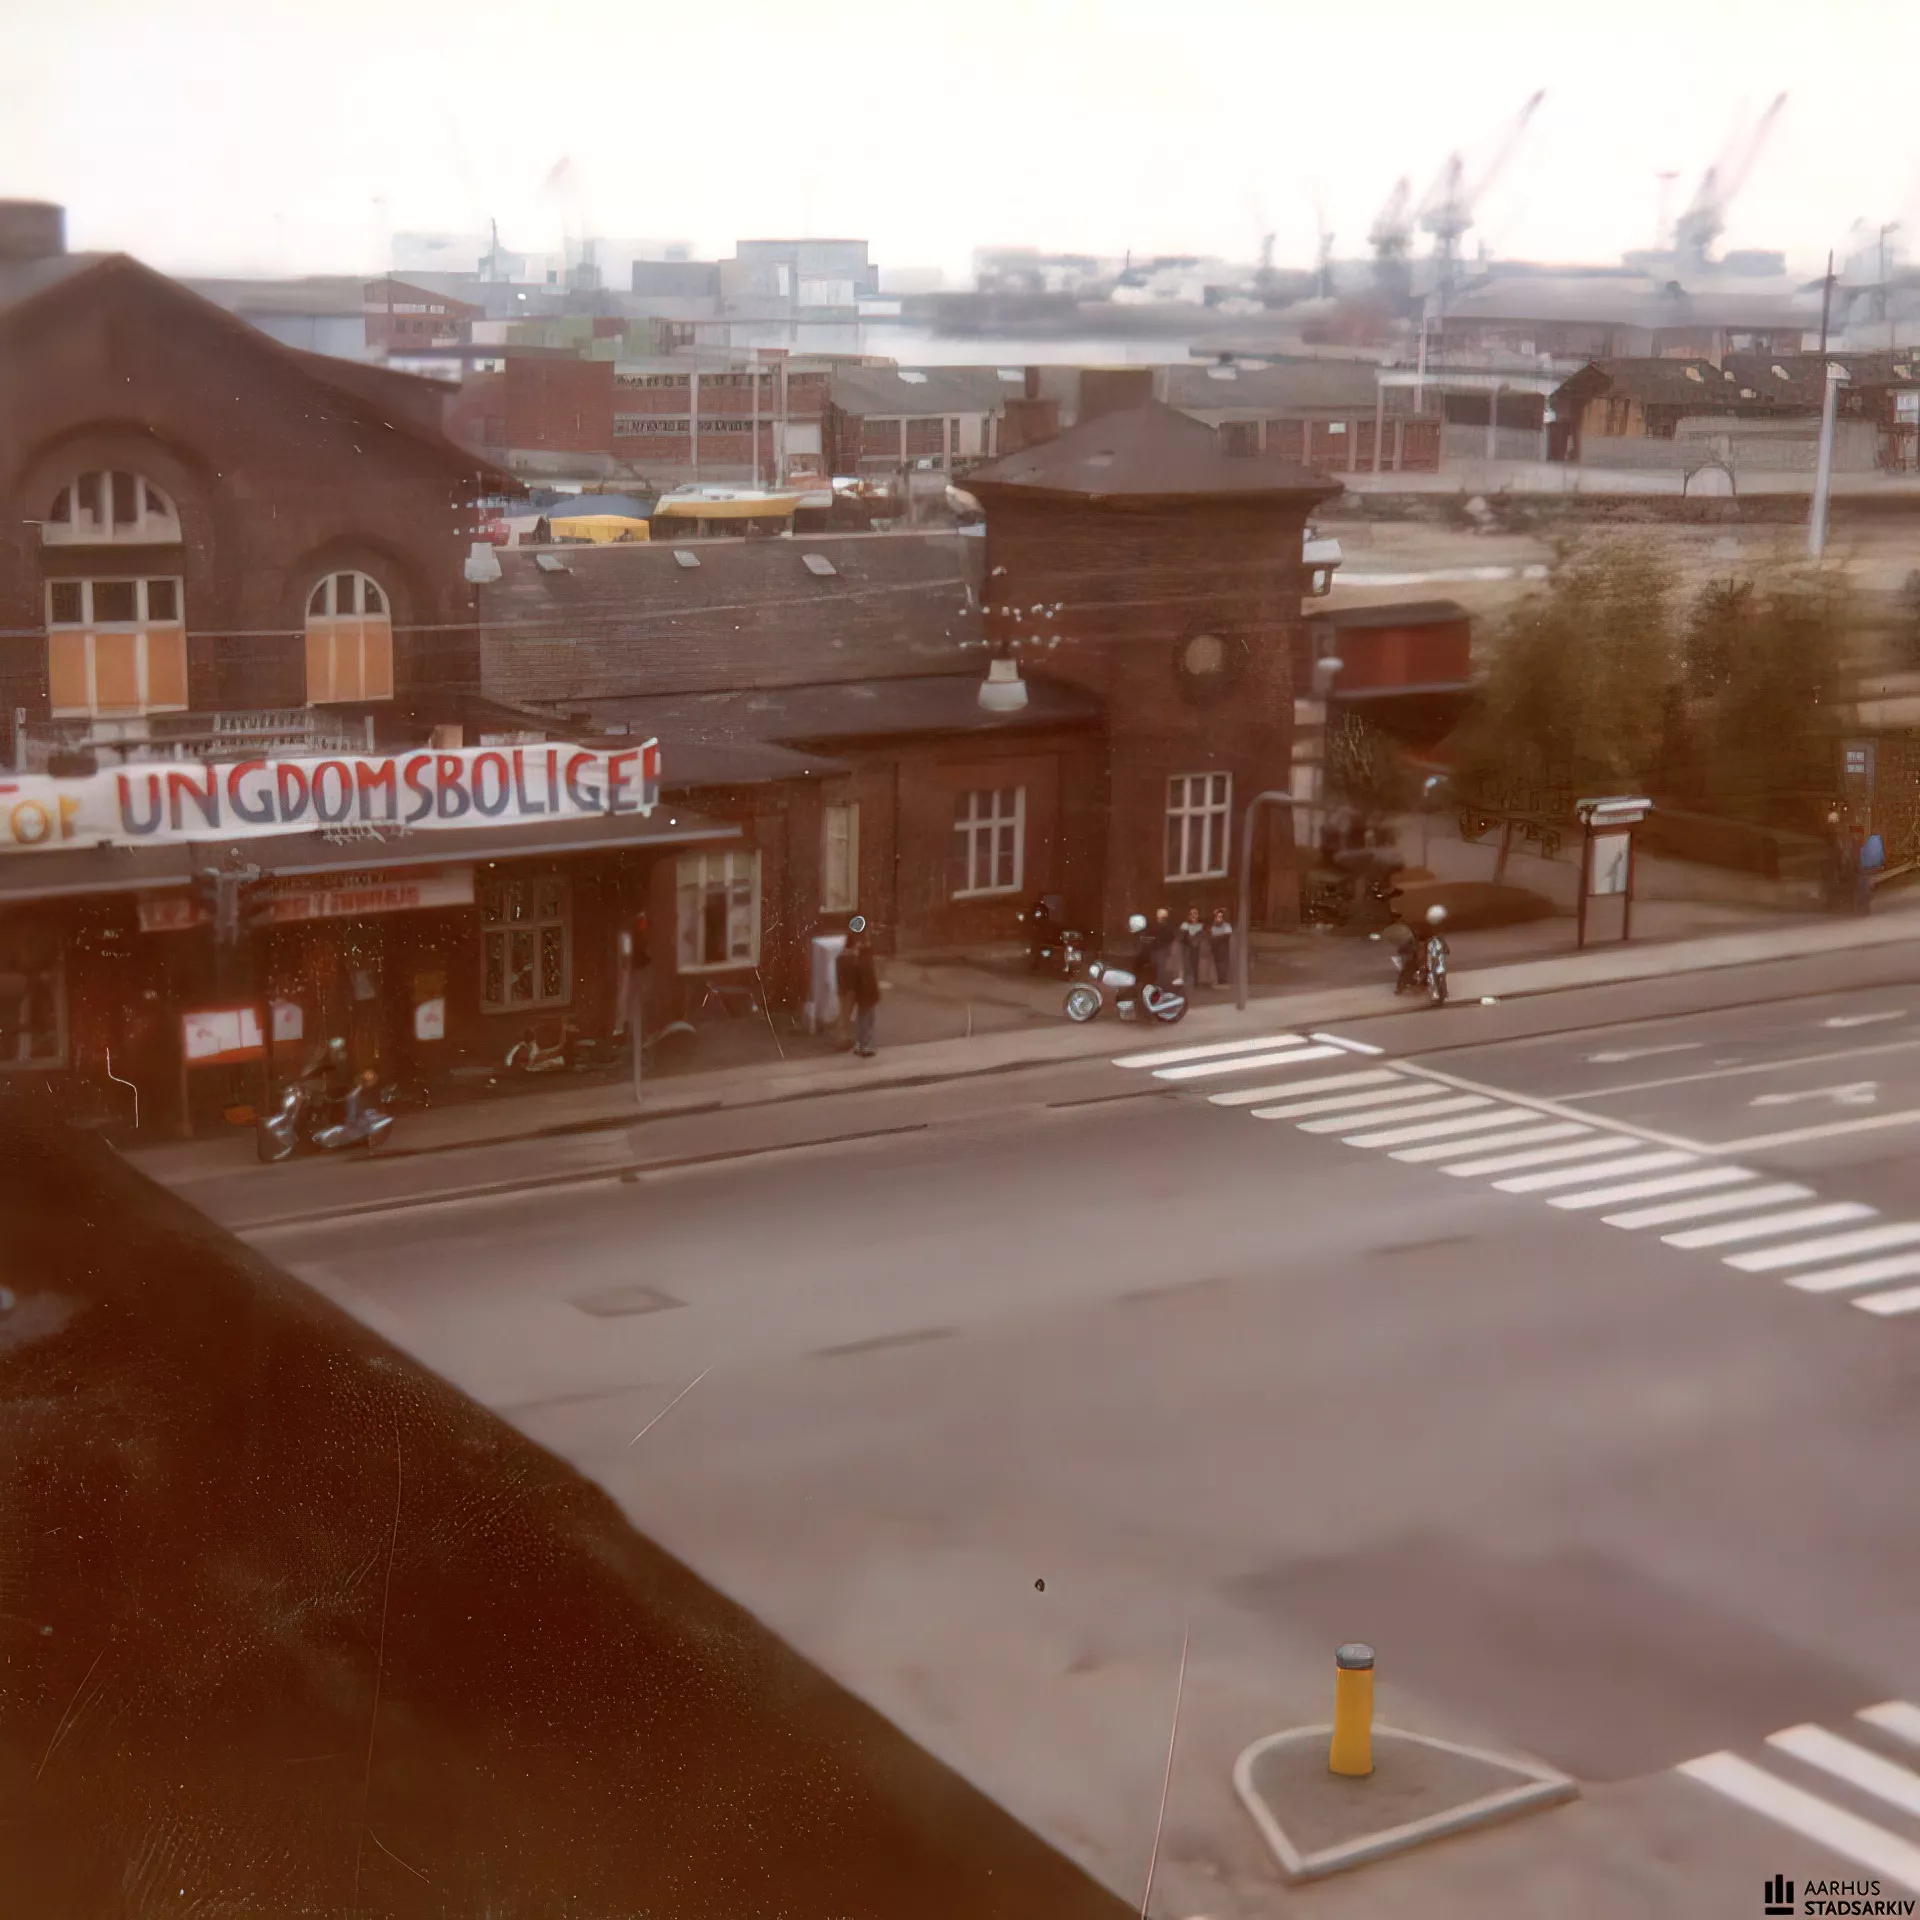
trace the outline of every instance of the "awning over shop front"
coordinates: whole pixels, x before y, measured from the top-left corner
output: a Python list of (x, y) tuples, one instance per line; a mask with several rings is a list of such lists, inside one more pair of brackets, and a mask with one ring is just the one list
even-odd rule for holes
[(554, 857), (558, 855), (725, 843), (739, 839), (741, 829), (662, 803), (650, 815), (594, 816), (424, 833), (369, 829), (260, 837), (241, 842), (199, 841), (155, 847), (91, 847), (0, 856), (0, 908), (25, 901), (189, 887), (200, 871), (227, 864), (230, 849), (265, 875), (292, 876)]

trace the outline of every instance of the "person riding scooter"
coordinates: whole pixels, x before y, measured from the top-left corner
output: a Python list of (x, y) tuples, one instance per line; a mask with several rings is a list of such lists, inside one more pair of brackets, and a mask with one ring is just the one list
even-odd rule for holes
[(324, 1115), (329, 1118), (339, 1117), (357, 1087), (346, 1042), (343, 1038), (335, 1037), (316, 1048), (299, 1076), (299, 1083), (308, 1095), (319, 1104)]
[(1156, 956), (1156, 943), (1146, 914), (1136, 913), (1129, 917), (1128, 931), (1132, 941), (1132, 949), (1125, 962), (1126, 969), (1132, 974), (1132, 985), (1115, 989), (1115, 1009), (1138, 1009), (1143, 988), (1153, 981)]

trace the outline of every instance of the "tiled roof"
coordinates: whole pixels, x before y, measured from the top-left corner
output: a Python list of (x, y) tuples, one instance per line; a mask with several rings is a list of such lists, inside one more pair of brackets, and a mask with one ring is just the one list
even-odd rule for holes
[[(984, 543), (949, 532), (673, 541), (566, 549), (563, 571), (541, 570), (531, 550), (501, 551), (502, 579), (480, 589), (484, 689), (490, 697), (518, 706), (782, 687), (969, 671), (981, 660), (977, 583)], [(807, 555), (824, 556), (832, 572), (816, 574), (804, 563)], [(682, 566), (676, 553), (691, 553), (699, 565)]]

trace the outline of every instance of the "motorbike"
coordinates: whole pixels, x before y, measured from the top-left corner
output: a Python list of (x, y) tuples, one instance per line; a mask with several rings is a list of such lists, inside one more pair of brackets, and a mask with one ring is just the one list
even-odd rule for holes
[(1068, 1019), (1080, 1024), (1094, 1019), (1106, 1006), (1112, 1006), (1122, 1020), (1131, 1020), (1143, 1012), (1153, 1019), (1169, 1025), (1180, 1021), (1188, 1007), (1185, 994), (1175, 989), (1161, 989), (1151, 983), (1136, 984), (1136, 974), (1131, 970), (1098, 959), (1087, 966), (1085, 980), (1070, 986), (1064, 1003)]
[(342, 1101), (330, 1101), (309, 1081), (288, 1082), (272, 1109), (261, 1114), (256, 1125), (256, 1149), (261, 1162), (275, 1163), (287, 1160), (297, 1151), (333, 1152), (357, 1146), (376, 1147), (391, 1129), (394, 1118), (367, 1089), (357, 1088)]
[[(1431, 1006), (1443, 1006), (1448, 998), (1448, 945), (1441, 930), (1445, 917), (1445, 909), (1436, 906), (1427, 909), (1425, 934), (1416, 933), (1396, 918), (1396, 922), (1406, 935), (1394, 955), (1396, 995), (1424, 990)], [(1380, 939), (1383, 934), (1375, 933), (1371, 938)]]
[(1036, 974), (1049, 972), (1070, 978), (1083, 965), (1089, 941), (1084, 932), (1061, 926), (1046, 912), (1037, 909), (1018, 916), (1027, 931), (1027, 958), (1029, 971)]

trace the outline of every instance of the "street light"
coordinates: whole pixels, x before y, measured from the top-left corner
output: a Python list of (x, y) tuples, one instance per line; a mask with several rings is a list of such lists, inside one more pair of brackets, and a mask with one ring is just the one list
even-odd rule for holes
[(1248, 802), (1243, 819), (1240, 873), (1239, 919), (1235, 956), (1236, 1009), (1244, 1012), (1248, 1002), (1249, 962), (1252, 906), (1251, 866), (1253, 824), (1256, 813), (1265, 804), (1284, 806), (1291, 812), (1296, 804), (1292, 795), (1271, 790), (1261, 792)]

